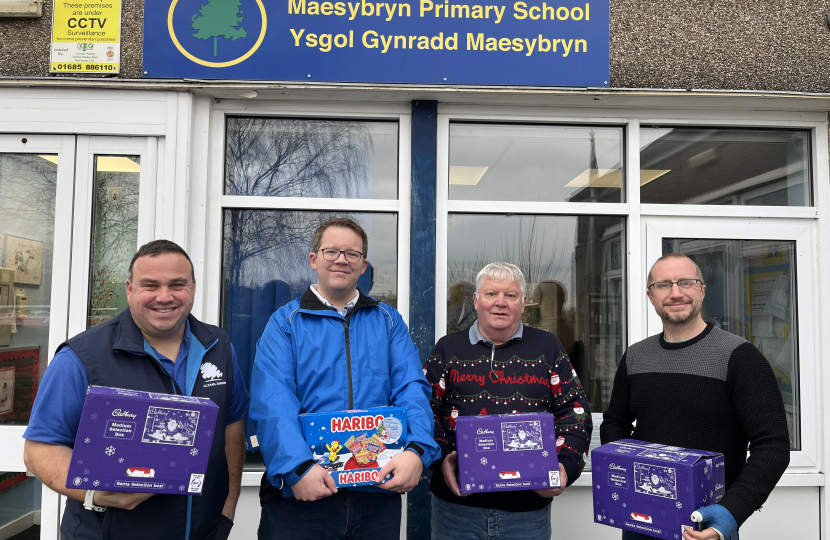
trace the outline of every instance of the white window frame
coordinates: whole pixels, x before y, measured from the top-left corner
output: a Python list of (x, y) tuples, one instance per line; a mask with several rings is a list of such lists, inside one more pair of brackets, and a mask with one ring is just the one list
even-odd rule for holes
[[(210, 172), (207, 189), (202, 195), (206, 200), (207, 210), (205, 216), (207, 225), (204, 237), (205, 252), (203, 273), (206, 286), (200, 286), (197, 278), (196, 299), (203, 298), (200, 320), (215, 324), (220, 322), (222, 265), (222, 217), (224, 209), (260, 209), (301, 211), (376, 212), (397, 214), (398, 231), (397, 236), (397, 308), (406, 324), (409, 319), (411, 185), (411, 108), (410, 103), (374, 104), (345, 104), (290, 102), (252, 102), (228, 100), (213, 104), (209, 114), (209, 146), (208, 168)], [(226, 116), (249, 116), (283, 118), (334, 119), (351, 119), (365, 121), (398, 121), (398, 199), (366, 199), (287, 197), (233, 196), (224, 194)], [(262, 472), (243, 472), (242, 486), (259, 486)], [(193, 201), (194, 208), (203, 202)], [(198, 262), (193, 260), (199, 276)], [(198, 130), (196, 136), (199, 145)]]
[[(643, 287), (648, 269), (646, 224), (657, 218), (672, 218), (677, 224), (697, 219), (721, 217), (762, 225), (766, 233), (757, 233), (769, 238), (779, 238), (770, 218), (793, 227), (808, 227), (811, 237), (798, 236), (800, 245), (816, 257), (815, 271), (803, 275), (803, 265), (798, 267), (800, 291), (806, 280), (812, 280), (808, 289), (820, 300), (799, 298), (799, 343), (808, 338), (813, 348), (808, 354), (802, 345), (799, 356), (799, 380), (801, 384), (802, 451), (791, 453), (791, 464), (778, 486), (824, 486), (822, 448), (830, 446), (830, 429), (822, 412), (821, 388), (830, 388), (830, 371), (821, 367), (821, 335), (830, 335), (830, 319), (828, 287), (821, 287), (817, 269), (830, 264), (830, 220), (828, 216), (828, 120), (825, 112), (739, 110), (734, 108), (697, 110), (678, 107), (664, 111), (638, 108), (633, 100), (631, 109), (608, 109), (438, 104), (437, 167), (436, 310), (435, 333), (437, 339), (446, 334), (448, 214), (453, 213), (503, 213), (554, 215), (617, 215), (626, 217), (627, 270), (625, 274), (628, 345), (648, 337), (649, 310)], [(450, 122), (470, 122), (607, 125), (625, 126), (624, 203), (592, 203), (496, 201), (449, 201), (449, 132)], [(809, 130), (811, 143), (812, 207), (672, 205), (640, 204), (640, 125), (650, 126), (780, 128)], [(591, 474), (585, 473), (576, 485), (591, 485)], [(811, 377), (815, 384), (806, 390)], [(676, 237), (690, 237), (688, 232)], [(814, 308), (807, 317), (809, 306)]]

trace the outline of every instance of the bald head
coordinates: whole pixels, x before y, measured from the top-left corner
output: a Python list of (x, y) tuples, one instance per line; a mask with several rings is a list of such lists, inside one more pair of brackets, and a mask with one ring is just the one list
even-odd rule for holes
[(652, 276), (655, 268), (663, 262), (669, 260), (687, 260), (694, 268), (698, 279), (705, 284), (700, 268), (692, 259), (685, 255), (677, 253), (669, 253), (659, 258), (650, 269), (647, 278), (647, 286), (652, 283)]

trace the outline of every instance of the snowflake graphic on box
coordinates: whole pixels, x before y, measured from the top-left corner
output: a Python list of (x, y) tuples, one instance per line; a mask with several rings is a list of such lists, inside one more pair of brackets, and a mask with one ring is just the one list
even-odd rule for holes
[(488, 462), (487, 458), (481, 458), (480, 461), (482, 465), (486, 465)]
[(175, 467), (176, 465), (176, 461), (171, 461), (169, 465), (171, 467)]
[(185, 486), (184, 485), (180, 485), (179, 487), (179, 491), (183, 492), (185, 490)]
[(521, 421), (519, 422), (502, 422), (501, 427), (503, 451), (539, 450), (543, 449), (543, 439), (541, 425), (541, 421)]
[(682, 509), (683, 507), (682, 503), (678, 501), (677, 503), (676, 501), (676, 506), (678, 509)]
[(98, 487), (100, 485), (100, 481), (99, 480), (95, 480), (94, 482), (93, 480), (93, 486)]
[(118, 461), (119, 463), (123, 463), (124, 462), (124, 458), (119, 458)]
[(619, 495), (617, 493), (613, 493), (612, 495), (612, 499), (615, 501), (619, 500)]
[(106, 448), (105, 453), (109, 456), (111, 456), (115, 454), (116, 450), (117, 449), (113, 446), (111, 445)]
[(548, 457), (549, 453), (547, 450), (545, 450), (542, 452), (542, 456), (544, 457)]
[(188, 446), (193, 446), (195, 439), (200, 413), (196, 411), (159, 407), (149, 407), (141, 443), (149, 443)]
[(191, 456), (196, 456), (198, 453), (198, 449), (196, 448), (192, 448), (190, 452)]
[(88, 444), (90, 441), (90, 437), (89, 439), (88, 437), (84, 439), (84, 442)]
[(98, 414), (96, 413), (92, 413), (90, 416), (91, 419), (93, 420), (97, 420), (98, 416)]

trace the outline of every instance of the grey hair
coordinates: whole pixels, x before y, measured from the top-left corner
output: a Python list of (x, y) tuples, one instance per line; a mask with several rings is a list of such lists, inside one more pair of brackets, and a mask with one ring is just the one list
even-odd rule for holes
[(522, 296), (526, 298), (526, 284), (524, 276), (521, 270), (515, 265), (505, 262), (495, 262), (487, 265), (479, 272), (476, 278), (476, 292), (480, 292), (484, 280), (489, 279), (493, 281), (503, 281), (508, 280), (517, 282), (521, 290)]

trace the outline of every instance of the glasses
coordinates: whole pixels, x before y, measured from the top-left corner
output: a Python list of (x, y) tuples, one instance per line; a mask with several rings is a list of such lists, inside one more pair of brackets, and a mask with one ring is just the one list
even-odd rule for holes
[(652, 283), (647, 288), (665, 292), (671, 290), (674, 284), (677, 284), (680, 289), (691, 289), (696, 287), (698, 283), (703, 284), (703, 281), (699, 279), (683, 279), (685, 280), (673, 281), (665, 281)]
[(360, 261), (363, 256), (363, 253), (358, 251), (344, 250), (329, 248), (317, 250), (322, 252), (324, 259), (328, 261), (335, 261), (339, 258), (341, 253), (345, 256), (346, 261), (350, 263), (356, 263)]

